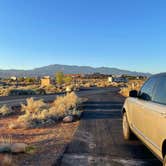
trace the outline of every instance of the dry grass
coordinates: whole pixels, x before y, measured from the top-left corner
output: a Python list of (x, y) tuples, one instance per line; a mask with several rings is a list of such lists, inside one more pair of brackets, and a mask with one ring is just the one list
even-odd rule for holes
[(26, 112), (26, 114), (37, 113), (43, 109), (43, 108), (47, 106), (47, 104), (42, 101), (44, 100), (34, 100), (33, 98), (29, 98), (26, 100), (27, 104), (26, 105), (22, 104), (21, 105), (21, 110), (24, 112)]
[(77, 91), (82, 87), (88, 88), (91, 87), (95, 86), (100, 87), (108, 87), (112, 85), (112, 84), (107, 81), (107, 79), (79, 79), (75, 82), (71, 82), (66, 84), (65, 83), (61, 85), (55, 84), (50, 85), (48, 86), (42, 87), (38, 84), (32, 85), (28, 85), (22, 86), (24, 85), (16, 86), (13, 85), (9, 86), (0, 86), (0, 96), (8, 96), (10, 92), (10, 91), (15, 90), (22, 90), (31, 93), (33, 91), (34, 93), (38, 91), (38, 90), (42, 88), (44, 91), (45, 89), (46, 94), (53, 94), (57, 93), (66, 92), (66, 88), (69, 87), (73, 91)]
[(20, 126), (21, 127), (26, 128), (30, 128), (37, 127), (43, 125), (55, 123), (57, 121), (63, 118), (67, 115), (76, 115), (76, 111), (79, 115), (80, 111), (76, 109), (78, 104), (80, 104), (83, 100), (77, 97), (77, 96), (73, 91), (72, 93), (68, 93), (68, 94), (64, 96), (60, 96), (56, 98), (54, 102), (51, 104), (47, 104), (45, 103), (41, 100), (35, 100), (32, 98), (27, 99), (27, 103), (26, 105), (22, 104), (21, 106), (21, 110), (25, 113), (24, 114), (19, 116), (16, 123), (15, 124), (11, 123), (9, 126), (9, 128), (16, 128)]
[(128, 81), (130, 82), (126, 84), (126, 87), (121, 88), (120, 93), (121, 94), (126, 97), (130, 96), (129, 95), (129, 92), (132, 90), (140, 90), (140, 89), (142, 86), (144, 82), (143, 80), (130, 80), (132, 81)]
[(10, 135), (6, 135), (8, 136), (1, 136), (1, 141), (0, 142), (4, 144), (12, 144), (13, 142), (12, 136)]
[(6, 106), (8, 105), (3, 105), (0, 109), (0, 117), (3, 116), (7, 116), (13, 113), (12, 109), (8, 107)]

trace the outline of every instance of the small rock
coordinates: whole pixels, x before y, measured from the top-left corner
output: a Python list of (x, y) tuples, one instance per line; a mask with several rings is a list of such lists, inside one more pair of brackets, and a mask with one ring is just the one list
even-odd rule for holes
[(10, 144), (6, 143), (2, 143), (1, 145), (0, 143), (0, 153), (9, 152), (10, 152)]
[(9, 127), (8, 125), (9, 129), (16, 129), (20, 128), (20, 124), (14, 123), (16, 124), (12, 123), (10, 125), (9, 123)]
[(10, 148), (11, 148), (11, 152), (14, 153), (24, 153), (25, 152), (27, 147), (28, 147), (28, 145), (24, 143), (16, 143), (12, 144)]
[(73, 116), (69, 115), (70, 116), (66, 116), (63, 120), (64, 123), (71, 123), (73, 120)]
[(55, 123), (55, 121), (51, 119), (48, 119), (46, 122), (46, 124), (50, 125)]

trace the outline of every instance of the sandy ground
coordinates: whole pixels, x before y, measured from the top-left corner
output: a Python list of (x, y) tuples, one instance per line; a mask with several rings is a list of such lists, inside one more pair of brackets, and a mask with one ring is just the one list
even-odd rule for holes
[[(66, 146), (71, 140), (76, 130), (79, 123), (79, 122), (70, 123), (66, 124), (62, 123), (58, 123), (48, 127), (33, 129), (9, 129), (8, 127), (8, 123), (16, 121), (17, 117), (17, 115), (13, 116), (12, 116), (0, 119), (0, 135), (1, 137), (6, 136), (12, 136), (12, 141), (15, 142), (27, 143), (29, 145), (35, 146), (35, 152), (31, 154), (16, 154), (8, 157), (12, 157), (12, 166), (45, 166), (49, 166), (55, 163), (55, 162), (59, 156), (64, 150)], [(0, 154), (0, 166), (2, 166), (2, 162), (5, 156), (5, 155)]]

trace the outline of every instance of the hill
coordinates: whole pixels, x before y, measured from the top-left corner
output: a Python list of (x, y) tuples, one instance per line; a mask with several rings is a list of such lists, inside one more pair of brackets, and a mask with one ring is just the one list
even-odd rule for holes
[(17, 70), (13, 69), (9, 70), (0, 70), (0, 77), (6, 77), (15, 76), (19, 77), (28, 76), (36, 76), (34, 77), (41, 76), (46, 76), (44, 75), (54, 76), (56, 71), (61, 71), (66, 74), (78, 74), (76, 73), (85, 74), (98, 73), (105, 74), (109, 74), (120, 75), (124, 74), (134, 76), (140, 75), (144, 76), (148, 76), (152, 75), (149, 73), (145, 73), (133, 71), (124, 70), (116, 68), (102, 67), (98, 67), (96, 68), (88, 66), (77, 66), (63, 65), (55, 64), (53, 65), (46, 66), (38, 68), (37, 68), (30, 70)]

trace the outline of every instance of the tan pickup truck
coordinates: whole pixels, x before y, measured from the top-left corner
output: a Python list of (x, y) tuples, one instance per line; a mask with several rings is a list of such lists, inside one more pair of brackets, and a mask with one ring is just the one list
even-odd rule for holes
[(134, 91), (136, 90), (130, 91), (130, 95), (126, 100), (123, 107), (123, 124), (122, 122), (123, 128), (123, 135), (125, 140), (129, 140), (133, 138), (133, 134), (137, 136), (163, 163), (163, 166), (166, 166), (166, 73), (162, 73), (162, 74), (155, 75), (149, 78), (145, 83), (140, 90), (141, 91)]

